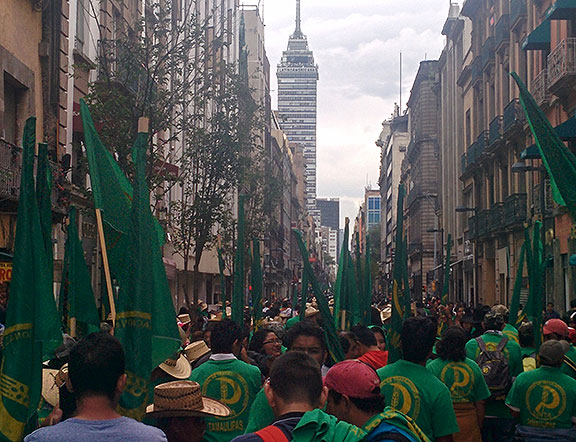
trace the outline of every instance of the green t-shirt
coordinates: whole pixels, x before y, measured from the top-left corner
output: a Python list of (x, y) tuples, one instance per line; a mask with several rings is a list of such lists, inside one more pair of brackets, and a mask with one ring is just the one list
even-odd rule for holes
[(452, 362), (438, 358), (427, 363), (427, 369), (431, 371), (441, 382), (447, 386), (450, 391), (453, 403), (468, 403), (481, 401), (489, 398), (491, 394), (479, 367), (476, 362), (468, 358), (461, 362)]
[(201, 385), (202, 395), (218, 400), (228, 406), (232, 412), (229, 417), (222, 419), (206, 417), (207, 428), (204, 440), (208, 442), (227, 442), (244, 433), (251, 406), (258, 392), (261, 388), (261, 374), (258, 368), (236, 359), (229, 359), (220, 361), (210, 360), (193, 370), (190, 379), (197, 382)]
[(576, 381), (563, 373), (560, 368), (544, 366), (537, 369), (523, 373), (517, 377), (506, 399), (506, 403), (514, 410), (519, 411), (521, 424), (540, 428), (567, 429), (572, 428), (573, 424), (572, 419), (576, 417)]
[[(504, 355), (508, 358), (508, 363), (511, 376), (516, 378), (523, 370), (521, 347), (517, 343), (509, 339), (503, 351)], [(485, 412), (487, 417), (512, 418), (510, 411), (506, 406), (503, 400), (497, 400), (487, 399)], [(486, 344), (488, 350), (494, 351), (503, 337), (503, 333), (493, 332), (486, 332), (481, 337)], [(466, 348), (467, 357), (476, 361), (480, 353), (480, 349), (475, 338), (467, 341)]]
[(294, 326), (296, 323), (300, 322), (300, 318), (299, 316), (295, 316), (289, 319), (288, 319), (285, 325), (285, 329), (287, 330)]
[(273, 411), (268, 402), (263, 387), (257, 394), (250, 409), (248, 421), (246, 426), (245, 433), (254, 433), (270, 425), (274, 422), (275, 418)]
[(562, 372), (575, 379), (576, 379), (576, 370), (573, 368), (576, 368), (576, 349), (571, 344), (569, 349), (565, 356), (569, 361), (569, 363), (563, 362), (562, 367)]
[(386, 401), (386, 405), (412, 418), (424, 433), (432, 440), (436, 438), (453, 434), (459, 431), (451, 399), (450, 392), (447, 387), (428, 370), (423, 366), (404, 360), (400, 360), (381, 368), (377, 371), (381, 381), (380, 387)]
[(506, 324), (502, 331), (504, 335), (505, 335), (511, 340), (519, 344), (519, 335), (518, 331), (514, 326), (510, 324)]
[(357, 442), (363, 439), (366, 433), (362, 429), (343, 421), (338, 421), (336, 417), (328, 414), (319, 409), (315, 409), (304, 414), (294, 429), (292, 435), (292, 442)]

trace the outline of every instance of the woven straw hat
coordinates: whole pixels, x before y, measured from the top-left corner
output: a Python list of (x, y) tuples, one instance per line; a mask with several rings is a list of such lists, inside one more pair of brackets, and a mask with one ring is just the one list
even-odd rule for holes
[(173, 357), (169, 358), (158, 366), (158, 367), (171, 376), (177, 379), (187, 379), (191, 374), (191, 366), (189, 362), (183, 354), (181, 354), (177, 358)]
[(230, 415), (231, 411), (227, 406), (216, 400), (202, 396), (200, 386), (197, 382), (189, 381), (173, 381), (156, 386), (154, 390), (154, 403), (148, 406), (146, 410), (147, 415), (157, 418), (166, 417), (210, 416), (222, 417), (226, 417)]
[(192, 363), (196, 361), (206, 354), (210, 352), (210, 349), (204, 341), (200, 340), (192, 343), (185, 348), (184, 352), (189, 362)]
[(191, 319), (189, 314), (182, 314), (177, 316), (178, 320), (178, 321), (184, 325), (185, 325), (191, 322)]
[(58, 405), (59, 401), (59, 391), (58, 387), (56, 383), (56, 377), (60, 370), (44, 368), (42, 371), (42, 396), (45, 401), (54, 407)]
[(319, 313), (319, 310), (318, 310), (312, 306), (310, 306), (306, 308), (305, 312), (305, 316), (306, 318), (310, 318), (314, 316)]

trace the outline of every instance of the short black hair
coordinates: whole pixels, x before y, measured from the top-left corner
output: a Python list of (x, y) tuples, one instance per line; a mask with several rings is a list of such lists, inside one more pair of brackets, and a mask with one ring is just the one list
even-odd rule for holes
[(263, 352), (263, 344), (266, 338), (269, 333), (273, 333), (274, 335), (278, 336), (275, 331), (269, 328), (261, 328), (253, 334), (251, 341), (250, 340), (249, 350), (261, 353)]
[(287, 331), (284, 341), (284, 344), (288, 350), (290, 350), (294, 342), (299, 336), (303, 336), (314, 337), (318, 339), (320, 343), (321, 347), (324, 352), (328, 351), (327, 343), (323, 329), (314, 323), (308, 320), (298, 322)]
[(465, 347), (467, 340), (465, 331), (459, 326), (452, 326), (445, 331), (440, 341), (436, 345), (436, 354), (442, 359), (446, 361), (457, 362), (463, 362), (466, 358), (466, 352)]
[(115, 394), (118, 380), (121, 375), (125, 373), (125, 353), (119, 340), (105, 332), (97, 332), (88, 335), (74, 346), (70, 352), (69, 369), (69, 377), (77, 399), (86, 396), (105, 396), (113, 401)]
[(288, 403), (304, 401), (315, 407), (319, 405), (320, 397), (323, 388), (323, 384), (321, 370), (318, 364), (312, 357), (305, 353), (299, 352), (288, 352), (275, 360), (270, 372), (269, 384), (275, 394)]
[(430, 353), (434, 345), (437, 332), (437, 327), (434, 321), (424, 317), (410, 317), (403, 324), (401, 334), (401, 344), (404, 359), (411, 362), (418, 363), (424, 362)]
[(241, 328), (234, 322), (228, 319), (224, 319), (215, 325), (211, 333), (210, 339), (212, 354), (218, 354), (233, 353), (233, 346), (234, 342), (241, 340)]
[(339, 333), (339, 340), (342, 347), (344, 353), (346, 354), (350, 350), (351, 342), (351, 341), (358, 342), (358, 339), (354, 332), (348, 331), (343, 331)]
[(532, 322), (524, 322), (518, 329), (519, 342), (521, 347), (530, 348), (534, 346), (534, 328)]
[(377, 341), (373, 331), (369, 328), (367, 326), (358, 324), (358, 325), (352, 327), (350, 331), (356, 335), (358, 341), (363, 345), (369, 347), (377, 345)]
[[(378, 396), (370, 398), (361, 398), (349, 397), (350, 401), (360, 410), (365, 413), (375, 414), (379, 414), (384, 410), (385, 406), (385, 400), (384, 396), (380, 395), (380, 388), (376, 386), (375, 390), (378, 390)], [(338, 392), (333, 390), (329, 390), (329, 395), (335, 403), (339, 403), (342, 399), (342, 394)]]

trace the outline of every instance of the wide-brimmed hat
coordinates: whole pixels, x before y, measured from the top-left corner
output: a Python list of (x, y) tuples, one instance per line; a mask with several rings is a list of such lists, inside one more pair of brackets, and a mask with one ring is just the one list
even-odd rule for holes
[(179, 322), (183, 325), (185, 325), (191, 322), (191, 319), (189, 314), (179, 314), (177, 318)]
[(42, 371), (42, 398), (49, 404), (54, 407), (58, 406), (59, 400), (59, 390), (56, 384), (55, 380), (59, 370), (54, 369), (44, 368)]
[(186, 357), (191, 364), (199, 359), (203, 356), (210, 352), (210, 349), (205, 342), (206, 341), (201, 340), (199, 341), (193, 342), (184, 349), (184, 353)]
[(310, 318), (314, 316), (319, 313), (319, 310), (313, 307), (314, 306), (310, 306), (306, 308), (305, 312), (305, 316), (306, 318)]
[(381, 319), (383, 322), (390, 318), (392, 314), (392, 310), (391, 306), (385, 306), (380, 312)]
[(154, 389), (154, 403), (148, 406), (146, 410), (147, 415), (157, 418), (166, 417), (212, 416), (221, 417), (226, 417), (230, 415), (231, 411), (227, 406), (216, 400), (202, 396), (200, 386), (197, 382), (191, 381), (174, 381), (158, 385)]
[(171, 376), (177, 379), (187, 379), (191, 374), (191, 366), (189, 362), (186, 357), (182, 354), (176, 355), (168, 359), (159, 365), (159, 368)]

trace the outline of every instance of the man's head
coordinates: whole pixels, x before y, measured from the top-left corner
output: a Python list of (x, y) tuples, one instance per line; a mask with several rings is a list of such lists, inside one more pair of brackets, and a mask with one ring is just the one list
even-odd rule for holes
[(355, 334), (357, 338), (357, 341), (360, 345), (361, 355), (368, 351), (376, 349), (378, 344), (376, 337), (374, 333), (371, 329), (366, 326), (362, 325), (357, 325), (351, 328), (351, 332)]
[(357, 337), (354, 332), (348, 331), (343, 331), (339, 333), (339, 339), (343, 350), (345, 355), (345, 359), (356, 359), (362, 355), (360, 344)]
[(507, 323), (509, 318), (509, 309), (505, 306), (501, 304), (497, 304), (492, 307), (491, 311), (500, 314), (503, 318), (505, 323)]
[(324, 363), (328, 354), (328, 349), (323, 330), (315, 324), (306, 320), (297, 323), (287, 331), (284, 342), (289, 352), (293, 351), (306, 353), (314, 359), (321, 367)]
[(546, 308), (547, 312), (551, 313), (552, 312), (554, 311), (554, 303), (550, 302), (548, 302)]
[(566, 323), (560, 319), (550, 319), (544, 324), (543, 328), (544, 340), (561, 340), (568, 339), (569, 331), (568, 327)]
[(431, 353), (434, 345), (437, 331), (437, 326), (433, 321), (427, 318), (419, 317), (411, 317), (406, 320), (402, 326), (401, 341), (403, 355), (403, 359), (415, 363), (420, 364), (424, 363)]
[(528, 348), (532, 348), (534, 345), (534, 328), (532, 322), (525, 322), (518, 328), (519, 340), (521, 347)]
[(540, 363), (543, 365), (555, 367), (560, 367), (562, 364), (564, 356), (570, 347), (567, 342), (563, 340), (559, 341), (559, 340), (552, 339), (546, 341), (540, 346), (539, 351)]
[(113, 403), (119, 399), (126, 382), (125, 367), (125, 355), (119, 340), (105, 332), (91, 333), (75, 345), (70, 352), (69, 369), (69, 379), (76, 397), (79, 401), (88, 396), (105, 396)]
[(276, 416), (284, 414), (286, 409), (293, 411), (307, 411), (324, 406), (328, 390), (323, 387), (320, 366), (312, 357), (302, 352), (293, 351), (287, 353), (275, 360), (271, 368), (269, 381), (265, 384), (264, 389), (267, 399)]
[(211, 349), (213, 354), (228, 354), (230, 353), (239, 354), (241, 347), (241, 329), (235, 322), (225, 319), (216, 324), (212, 330), (210, 339), (211, 343)]
[(361, 427), (373, 416), (382, 412), (385, 404), (384, 398), (380, 393), (380, 380), (375, 370), (363, 362), (356, 360), (346, 360), (334, 365), (328, 372), (324, 380), (324, 384), (328, 389), (327, 412), (335, 416), (339, 419)]
[(491, 330), (500, 331), (504, 328), (505, 324), (505, 320), (501, 313), (496, 312), (492, 310), (484, 314), (483, 322), (484, 330)]
[(209, 348), (211, 347), (211, 336), (212, 332), (216, 326), (219, 322), (213, 321), (212, 322), (208, 322), (204, 327), (203, 335), (202, 339), (205, 341)]

